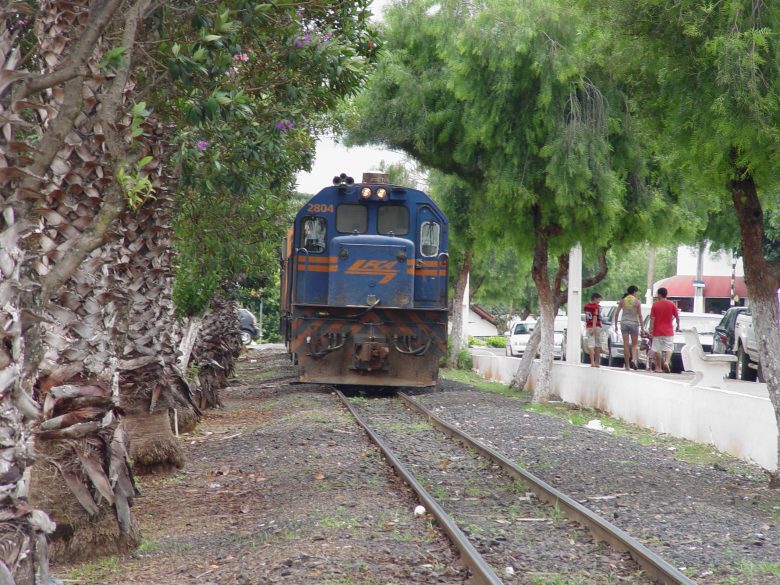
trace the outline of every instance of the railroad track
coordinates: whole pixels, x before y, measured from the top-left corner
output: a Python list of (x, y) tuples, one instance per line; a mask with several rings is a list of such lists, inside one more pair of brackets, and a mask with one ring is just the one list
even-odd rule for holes
[(341, 392), (336, 393), (403, 479), (417, 494), (421, 503), (453, 542), (477, 584), (524, 583), (546, 583), (565, 575), (582, 578), (587, 583), (646, 583), (650, 580), (668, 585), (693, 585), (693, 581), (626, 533), (476, 439), (445, 422), (407, 395), (400, 393), (395, 397), (373, 398), (348, 398)]

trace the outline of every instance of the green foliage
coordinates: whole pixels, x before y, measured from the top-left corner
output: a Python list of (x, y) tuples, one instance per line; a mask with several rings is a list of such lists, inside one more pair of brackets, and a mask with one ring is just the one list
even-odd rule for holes
[(99, 66), (102, 71), (112, 71), (126, 66), (126, 52), (124, 47), (114, 47), (114, 48), (107, 50), (104, 54)]
[(506, 339), (502, 336), (493, 336), (486, 339), (487, 346), (495, 348), (504, 348), (506, 345)]
[(780, 28), (780, 7), (777, 3), (730, 0), (715, 3), (704, 0), (684, 0), (673, 3), (660, 3), (654, 0), (608, 0), (604, 2), (584, 2), (595, 19), (602, 23), (604, 44), (598, 50), (615, 70), (624, 73), (642, 115), (640, 122), (657, 140), (656, 158), (660, 171), (677, 178), (703, 216), (709, 211), (716, 213), (730, 202), (725, 188), (729, 180), (749, 173), (759, 187), (765, 210), (776, 207), (780, 201), (776, 187), (780, 174), (780, 70), (778, 66), (778, 32)]
[(464, 347), (459, 350), (457, 357), (457, 368), (463, 370), (471, 370), (473, 366), (473, 361), (468, 349)]
[(601, 33), (574, 4), (558, 2), (512, 2), (489, 0), (464, 10), (461, 3), (408, 0), (388, 9), (384, 57), (365, 91), (354, 103), (359, 116), (349, 131), (352, 143), (382, 143), (405, 151), (436, 172), (430, 173), (431, 188), (451, 221), (451, 266), (456, 266), (464, 250), (476, 250), (473, 276), (479, 283), (478, 299), (496, 299), (527, 312), (536, 308), (536, 294), (527, 286), (531, 255), (539, 242), (544, 242), (551, 257), (566, 252), (579, 241), (590, 255), (603, 247), (627, 245), (643, 240), (664, 241), (681, 231), (693, 234), (693, 210), (676, 205), (680, 199), (643, 156), (648, 136), (633, 124), (631, 103), (599, 54), (591, 51)]
[[(195, 2), (162, 10), (161, 23), (165, 40), (157, 46), (156, 62), (164, 65), (164, 73), (172, 82), (152, 97), (156, 112), (176, 122), (177, 163), (180, 173), (175, 229), (178, 260), (174, 296), (178, 311), (186, 316), (202, 312), (215, 291), (244, 277), (264, 278), (277, 270), (277, 251), (290, 216), (288, 207), (297, 171), (308, 168), (314, 153), (315, 137), (329, 125), (329, 114), (342, 99), (358, 91), (378, 52), (378, 40), (369, 16), (367, 0), (340, 2), (319, 0), (301, 5), (268, 4), (244, 0), (229, 0), (218, 5)], [(184, 7), (190, 12), (189, 20), (180, 18)]]
[[(633, 246), (610, 250), (607, 255), (609, 271), (606, 277), (594, 287), (583, 289), (582, 299), (588, 299), (593, 292), (599, 292), (605, 300), (619, 300), (626, 291), (627, 287), (633, 284), (639, 288), (639, 297), (643, 300), (647, 282), (647, 272), (651, 246), (647, 244), (640, 243)], [(667, 246), (661, 248), (657, 248), (654, 267), (654, 281), (676, 275), (676, 264), (677, 246)], [(584, 276), (588, 276), (589, 266), (583, 265)]]

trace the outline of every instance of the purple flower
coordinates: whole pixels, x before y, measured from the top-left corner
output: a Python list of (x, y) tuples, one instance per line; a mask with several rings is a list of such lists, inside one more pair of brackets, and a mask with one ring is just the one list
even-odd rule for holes
[(311, 43), (311, 35), (307, 33), (303, 38), (298, 38), (294, 41), (294, 45), (297, 47), (301, 47), (310, 45)]
[(233, 56), (233, 61), (248, 62), (249, 60), (249, 56), (245, 53), (241, 53)]
[(326, 32), (321, 39), (321, 43), (326, 43), (333, 37), (333, 33), (331, 32)]
[(203, 140), (198, 140), (196, 144), (197, 148), (201, 151), (205, 151), (209, 144), (207, 141)]
[(285, 119), (286, 120), (279, 121), (276, 125), (276, 129), (282, 131), (288, 131), (294, 128), (294, 124), (292, 121)]

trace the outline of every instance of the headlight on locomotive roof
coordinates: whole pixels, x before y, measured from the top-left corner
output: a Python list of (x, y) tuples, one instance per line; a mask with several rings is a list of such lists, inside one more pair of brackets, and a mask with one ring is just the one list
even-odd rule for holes
[(376, 190), (377, 198), (381, 200), (385, 200), (387, 197), (387, 191), (385, 188), (381, 187)]
[(368, 187), (363, 187), (361, 190), (361, 198), (366, 199), (370, 198), (372, 193), (371, 189)]

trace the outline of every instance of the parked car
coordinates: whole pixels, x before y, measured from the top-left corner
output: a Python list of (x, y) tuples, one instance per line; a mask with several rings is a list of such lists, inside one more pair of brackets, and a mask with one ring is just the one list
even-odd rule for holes
[[(604, 361), (608, 347), (608, 335), (606, 332), (608, 325), (606, 318), (610, 311), (614, 311), (617, 305), (617, 301), (604, 301), (600, 303), (602, 319), (601, 355)], [(587, 334), (585, 324), (585, 316), (583, 312), (581, 315), (581, 329), (580, 333), (581, 347), (581, 363), (590, 363), (590, 360), (587, 345)], [(565, 347), (568, 333), (565, 329), (567, 324), (564, 324), (564, 334), (561, 340), (561, 344)], [(562, 352), (562, 359), (565, 359), (565, 348)]]
[[(617, 303), (611, 304), (606, 309), (602, 309), (602, 316), (603, 324), (602, 331), (603, 335), (602, 350), (602, 361), (612, 367), (624, 365), (624, 351), (623, 338), (620, 328), (620, 323), (614, 323), (614, 317), (617, 311)], [(650, 314), (651, 305), (641, 304), (641, 313), (643, 318)]]
[(255, 317), (249, 310), (241, 308), (238, 313), (241, 338), (242, 344), (247, 345), (253, 341), (259, 339), (260, 333), (256, 327), (256, 323), (257, 321)]
[(553, 356), (554, 359), (564, 359), (565, 355), (565, 350), (564, 345), (566, 340), (565, 335), (568, 323), (568, 316), (559, 316), (554, 318), (554, 333)]
[[(567, 326), (565, 326), (562, 334), (561, 343), (561, 359), (566, 361), (566, 352), (568, 332)], [(579, 335), (582, 339), (582, 330), (584, 327), (585, 322), (585, 318), (584, 314), (580, 314), (580, 331)], [(580, 357), (585, 364), (587, 356), (585, 355)]]
[(530, 335), (535, 325), (535, 322), (526, 320), (514, 324), (510, 330), (509, 334), (506, 338), (506, 355), (516, 357), (522, 356), (527, 346)]
[[(680, 312), (680, 330), (689, 330), (694, 327), (697, 330), (702, 348), (705, 353), (712, 353), (713, 339), (715, 333), (715, 329), (721, 320), (721, 316), (713, 314)], [(680, 372), (684, 370), (681, 351), (685, 344), (685, 339), (681, 332), (675, 332), (674, 339), (674, 346), (671, 359), (670, 366), (672, 372)], [(647, 367), (647, 348), (639, 350), (639, 364)], [(645, 331), (649, 328), (650, 317), (649, 312), (644, 321)]]
[(756, 381), (760, 376), (760, 368), (759, 351), (752, 319), (752, 313), (748, 310), (739, 314), (735, 320), (734, 339), (734, 352), (737, 357), (737, 363), (735, 367), (735, 377), (740, 380), (749, 381)]
[[(727, 310), (716, 327), (713, 341), (712, 354), (732, 354), (736, 355), (735, 342), (735, 329), (737, 318), (740, 314), (748, 311), (747, 307), (741, 306), (735, 306)], [(732, 364), (729, 376), (731, 378), (735, 378), (737, 370), (736, 364)]]

